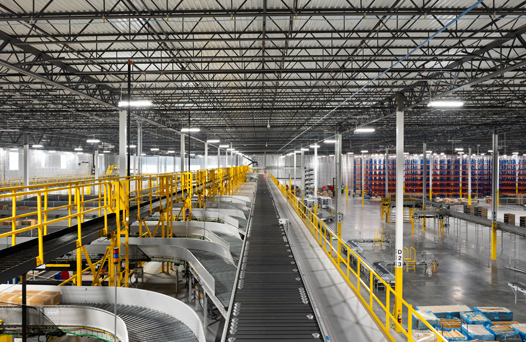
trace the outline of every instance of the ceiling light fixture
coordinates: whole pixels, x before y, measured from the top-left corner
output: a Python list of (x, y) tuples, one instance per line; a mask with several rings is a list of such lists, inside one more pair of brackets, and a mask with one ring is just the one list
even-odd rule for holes
[(173, 150), (168, 150), (167, 152), (168, 154), (172, 154), (176, 152)]
[(87, 141), (85, 142), (90, 143), (98, 143), (101, 141), (98, 139), (87, 139)]
[(159, 151), (159, 148), (151, 148), (151, 151)]
[(301, 151), (309, 151), (309, 149), (307, 148), (301, 148)]
[(368, 150), (362, 150), (361, 153), (368, 153)]
[(196, 127), (186, 127), (181, 129), (181, 132), (199, 132), (200, 130), (200, 128)]
[(454, 107), (462, 107), (464, 104), (464, 102), (458, 101), (433, 101), (428, 103), (428, 107), (449, 107), (447, 108)]
[(218, 139), (211, 139), (206, 141), (208, 142), (206, 143), (218, 143), (221, 141)]
[(465, 149), (458, 147), (460, 148), (455, 148), (455, 151), (462, 151)]
[(84, 149), (81, 147), (77, 147), (73, 149), (76, 151), (81, 151)]
[(319, 148), (320, 146), (321, 145), (314, 144), (309, 146), (311, 148)]
[(324, 140), (324, 143), (329, 144), (337, 143), (336, 142), (336, 140), (334, 139), (328, 139)]
[(44, 146), (40, 144), (35, 144), (31, 146), (34, 148), (41, 148)]
[(120, 101), (118, 105), (120, 107), (128, 107), (128, 103), (130, 106), (131, 107), (148, 107), (152, 106), (152, 102), (150, 101)]
[(109, 153), (112, 151), (106, 150), (104, 150), (103, 153)]
[(218, 148), (227, 148), (231, 147), (227, 144), (223, 144), (218, 146), (220, 147)]
[(352, 155), (355, 153), (353, 152), (347, 152), (347, 154)]
[(363, 128), (356, 128), (354, 132), (355, 133), (370, 133), (375, 132), (375, 128), (365, 127), (361, 127)]

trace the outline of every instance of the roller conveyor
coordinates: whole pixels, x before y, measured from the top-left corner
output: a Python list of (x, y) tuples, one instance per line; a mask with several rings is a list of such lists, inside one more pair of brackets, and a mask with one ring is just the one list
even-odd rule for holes
[[(137, 306), (117, 304), (117, 315), (125, 322), (128, 332), (129, 342), (143, 342), (147, 341), (166, 342), (176, 341), (181, 342), (197, 342), (198, 340), (192, 331), (182, 322), (164, 313), (158, 311)], [(76, 303), (67, 305), (86, 306), (101, 309), (113, 313), (114, 311), (114, 305), (109, 303)]]
[[(36, 267), (36, 258), (39, 254), (38, 249), (38, 239), (32, 239), (32, 240), (18, 244), (14, 246), (0, 250), (0, 283), (6, 282)], [(78, 231), (77, 224), (73, 226), (50, 233), (44, 237), (44, 263), (55, 259), (76, 248), (76, 242), (78, 238)], [(101, 233), (105, 227), (104, 221), (104, 217), (101, 217), (82, 223), (82, 240), (83, 244), (87, 244), (102, 236)], [(129, 216), (130, 220), (130, 224), (136, 221), (136, 218), (139, 213), (139, 209), (136, 205), (130, 207)], [(114, 230), (116, 226), (116, 214), (108, 214), (107, 219), (109, 230)], [(149, 204), (140, 206), (140, 215), (145, 216), (149, 214)], [(155, 207), (166, 202), (165, 198), (152, 199), (152, 205)], [(182, 196), (187, 195), (184, 190)]]
[(284, 232), (281, 228), (275, 211), (269, 189), (263, 176), (259, 176), (256, 200), (253, 213), (252, 225), (246, 238), (247, 242), (242, 260), (240, 274), (235, 293), (232, 312), (228, 324), (227, 341), (241, 342), (246, 341), (322, 341), (320, 330), (290, 247)]

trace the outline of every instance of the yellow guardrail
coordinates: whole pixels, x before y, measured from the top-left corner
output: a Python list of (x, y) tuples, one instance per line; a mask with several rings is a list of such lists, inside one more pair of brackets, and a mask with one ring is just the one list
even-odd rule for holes
[[(94, 274), (101, 274), (95, 267), (98, 263), (92, 264), (82, 244), (82, 228), (86, 218), (104, 217), (104, 228), (101, 235), (108, 235), (110, 231), (108, 225), (108, 214), (116, 214), (116, 228), (112, 232), (112, 247), (121, 247), (120, 241), (121, 237), (126, 238), (125, 249), (127, 247), (129, 207), (137, 204), (139, 212), (147, 207), (150, 215), (155, 209), (160, 211), (162, 224), (160, 232), (163, 237), (171, 236), (173, 216), (172, 207), (173, 202), (187, 201), (189, 211), (192, 207), (191, 196), (197, 194), (197, 205), (202, 207), (209, 196), (213, 200), (216, 195), (232, 195), (244, 181), (248, 170), (248, 166), (223, 168), (177, 173), (171, 173), (107, 178), (92, 180), (60, 182), (42, 185), (18, 186), (0, 189), (0, 202), (11, 203), (2, 205), (2, 210), (11, 210), (11, 217), (0, 218), (0, 225), (11, 226), (11, 231), (0, 234), (0, 238), (11, 238), (11, 246), (17, 245), (17, 235), (35, 231), (38, 238), (38, 254), (35, 267), (44, 263), (44, 238), (47, 234), (48, 226), (63, 222), (69, 227), (77, 225), (77, 273), (65, 282), (75, 281), (78, 286), (82, 284), (82, 272), (90, 270)], [(67, 196), (67, 204), (51, 207), (50, 196)], [(128, 254), (126, 250), (126, 265), (122, 275), (119, 267), (119, 283), (123, 279), (126, 287), (128, 279)], [(35, 207), (17, 206), (24, 198), (36, 199)], [(159, 197), (166, 198), (165, 205), (154, 206), (153, 201)], [(89, 267), (83, 270), (81, 252), (85, 254)], [(109, 267), (110, 282), (113, 282), (112, 273), (113, 267)], [(90, 189), (94, 189), (94, 195), (88, 196)], [(149, 236), (156, 236), (157, 230)], [(142, 221), (138, 214), (137, 220)]]
[[(429, 330), (434, 336), (434, 341), (443, 342), (448, 341), (435, 329), (387, 283), (357, 254), (335, 233), (323, 222), (316, 216), (316, 205), (314, 212), (310, 210), (282, 184), (272, 175), (270, 176), (273, 181), (305, 224), (325, 253), (379, 326), (391, 342), (395, 340), (391, 328), (393, 328), (409, 341), (414, 342), (413, 332), (418, 332), (412, 329), (412, 316), (416, 316)], [(374, 292), (374, 288), (378, 282), (385, 286), (385, 298), (378, 297)], [(395, 317), (394, 312), (395, 304), (398, 300), (402, 305), (402, 311), (399, 317)], [(351, 255), (356, 261), (356, 265), (351, 264)]]
[[(39, 177), (32, 177), (29, 181), (30, 185), (39, 185), (56, 183), (72, 181), (77, 181), (94, 180), (96, 176), (92, 175), (63, 175), (59, 176)], [(12, 179), (0, 181), (0, 188), (12, 187), (17, 186), (23, 186), (23, 179), (17, 179)], [(104, 174), (99, 176), (99, 179), (110, 178), (114, 178), (116, 175), (108, 175)]]

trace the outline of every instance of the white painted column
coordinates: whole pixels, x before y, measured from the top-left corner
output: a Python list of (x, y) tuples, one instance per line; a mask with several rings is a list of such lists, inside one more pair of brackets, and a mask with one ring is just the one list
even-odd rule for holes
[(365, 194), (365, 156), (363, 152), (362, 154), (361, 167), (362, 171), (361, 180), (362, 198), (364, 198)]
[(204, 169), (208, 169), (208, 142), (205, 142), (204, 149)]
[(184, 172), (185, 168), (185, 135), (183, 134), (181, 134), (180, 152), (181, 154), (180, 164), (181, 168), (181, 172)]
[[(293, 185), (296, 186), (297, 176), (297, 172), (296, 167), (297, 169), (296, 156), (296, 152), (295, 150), (293, 156), (293, 160), (294, 174), (293, 172), (294, 178), (293, 178), (294, 180)], [(291, 190), (292, 192), (292, 189)]]
[(138, 119), (137, 126), (138, 133), (137, 138), (137, 149), (136, 147), (137, 154), (137, 174), (140, 175), (142, 174), (142, 158), (141, 154), (143, 153), (142, 150), (142, 121)]
[(301, 182), (300, 187), (302, 196), (306, 195), (305, 194), (305, 157), (304, 152), (305, 151), (301, 150), (300, 160), (300, 164)]
[(127, 118), (127, 114), (126, 110), (120, 110), (119, 113), (119, 177), (126, 177), (127, 175)]
[(99, 168), (100, 167), (99, 152), (98, 150), (95, 150), (94, 155), (94, 178), (97, 179), (99, 178), (100, 171)]
[(429, 199), (431, 202), (432, 198), (432, 191), (433, 173), (433, 157), (431, 152), (429, 155), (429, 193)]
[(314, 159), (313, 163), (314, 173), (314, 186), (313, 195), (315, 199), (314, 203), (317, 204), (317, 200), (316, 202), (317, 197), (318, 179), (318, 157), (317, 152), (318, 146), (319, 145), (315, 144), (314, 151)]
[(423, 146), (423, 178), (422, 176), (423, 182), (423, 195), (422, 204), (424, 209), (426, 208), (425, 205), (426, 196), (427, 190), (427, 145), (424, 141)]
[(157, 158), (157, 173), (162, 173), (160, 161), (160, 156), (158, 153)]
[(220, 150), (221, 151), (220, 147), (218, 147), (218, 166), (216, 167), (221, 168), (221, 160), (220, 160), (221, 158), (221, 154)]
[[(395, 245), (395, 293), (402, 298), (403, 290), (403, 266), (404, 262), (403, 257), (403, 218), (404, 214), (403, 201), (404, 173), (404, 124), (403, 99), (401, 96), (397, 98), (396, 127), (396, 222)], [(395, 319), (398, 319), (398, 316), (402, 314), (402, 302), (399, 300), (395, 300)], [(402, 331), (399, 328), (395, 331)], [(406, 318), (411, 320), (411, 317)]]
[(471, 148), (468, 148), (468, 157), (467, 155), (468, 161), (468, 205), (471, 205), (472, 185), (472, 174), (471, 176), (472, 170), (472, 152)]
[(28, 186), (29, 184), (29, 137), (27, 133), (25, 133), (24, 136), (24, 144), (23, 165), (23, 182), (24, 186)]
[(497, 223), (498, 193), (499, 173), (499, 169), (498, 165), (499, 161), (498, 142), (498, 135), (494, 133), (493, 138), (492, 175), (492, 218), (491, 241), (491, 259), (495, 260), (497, 256), (497, 236), (496, 229)]
[(335, 135), (336, 140), (335, 149), (335, 189), (334, 187), (335, 206), (337, 219), (336, 223), (340, 222), (338, 219), (338, 212), (341, 212), (340, 208), (342, 201), (341, 189), (342, 181), (341, 172), (342, 174), (342, 135), (343, 134), (339, 133)]
[(385, 197), (387, 198), (389, 190), (388, 191), (389, 175), (388, 164), (389, 166), (388, 159), (388, 154), (389, 150), (390, 149), (386, 148), (385, 155)]

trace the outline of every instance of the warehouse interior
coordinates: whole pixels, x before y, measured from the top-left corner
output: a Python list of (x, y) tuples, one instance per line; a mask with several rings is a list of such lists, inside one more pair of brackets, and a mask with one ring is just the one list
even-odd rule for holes
[(1, 0), (0, 9), (0, 341), (197, 341), (201, 342), (286, 341), (526, 341), (526, 141), (525, 137), (526, 2), (521, 0), (259, 0), (78, 0)]

